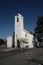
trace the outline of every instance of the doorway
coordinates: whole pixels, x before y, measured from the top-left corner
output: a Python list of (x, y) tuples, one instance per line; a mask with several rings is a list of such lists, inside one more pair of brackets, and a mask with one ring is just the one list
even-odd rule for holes
[(20, 42), (17, 38), (17, 48), (20, 48)]

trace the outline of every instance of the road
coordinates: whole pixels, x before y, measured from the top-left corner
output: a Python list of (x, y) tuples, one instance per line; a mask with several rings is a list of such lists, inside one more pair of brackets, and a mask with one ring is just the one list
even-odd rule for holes
[[(35, 49), (34, 50), (32, 49), (26, 52), (20, 53), (16, 53), (12, 52), (14, 53), (8, 52), (10, 53), (6, 52), (8, 53), (3, 53), (0, 57), (0, 65), (39, 65), (40, 64), (41, 65), (41, 62), (43, 65), (43, 48), (39, 48)], [(0, 54), (1, 54), (1, 53), (0, 52)], [(3, 56), (3, 54), (4, 54), (4, 55)]]

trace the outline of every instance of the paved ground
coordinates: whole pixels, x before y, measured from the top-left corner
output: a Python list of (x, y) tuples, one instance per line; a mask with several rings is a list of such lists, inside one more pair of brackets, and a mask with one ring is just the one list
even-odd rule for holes
[(37, 65), (41, 64), (39, 65), (43, 64), (43, 48), (36, 48), (38, 49), (33, 49), (28, 51), (28, 52), (19, 53), (15, 53), (14, 50), (12, 51), (3, 52), (5, 51), (1, 52), (0, 50), (0, 65)]

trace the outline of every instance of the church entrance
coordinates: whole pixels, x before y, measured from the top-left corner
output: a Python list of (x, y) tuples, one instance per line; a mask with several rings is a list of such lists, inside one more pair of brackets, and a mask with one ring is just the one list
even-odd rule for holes
[(20, 48), (20, 42), (17, 38), (17, 48)]

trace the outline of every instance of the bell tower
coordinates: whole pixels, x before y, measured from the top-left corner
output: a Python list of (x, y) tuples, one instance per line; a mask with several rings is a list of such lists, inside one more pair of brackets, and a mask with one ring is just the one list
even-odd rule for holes
[(23, 17), (19, 12), (15, 17), (15, 49), (17, 46), (17, 39), (19, 39), (19, 37), (22, 37), (24, 27), (23, 24)]

